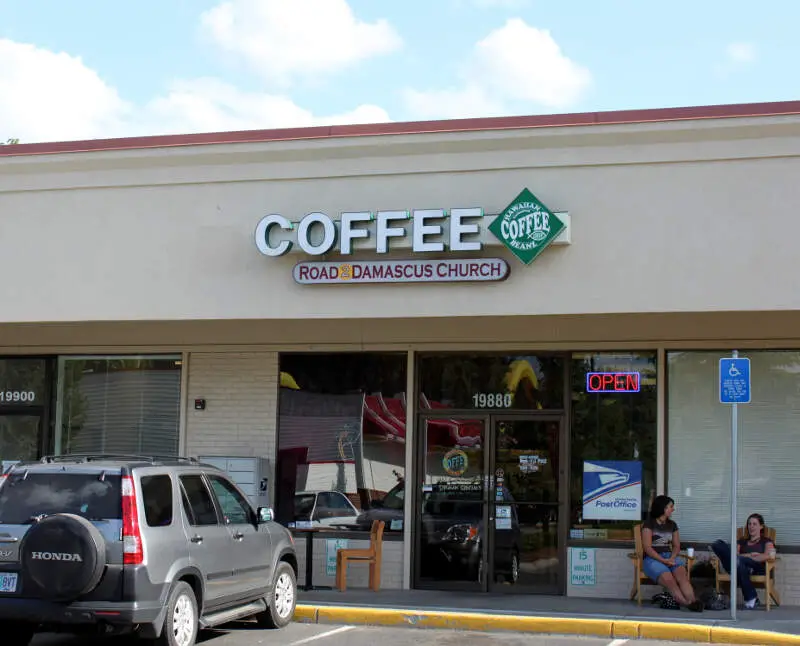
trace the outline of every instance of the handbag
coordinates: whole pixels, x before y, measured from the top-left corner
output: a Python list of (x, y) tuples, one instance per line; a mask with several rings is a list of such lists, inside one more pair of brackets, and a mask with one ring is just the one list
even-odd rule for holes
[(669, 592), (663, 591), (665, 592), (657, 593), (652, 599), (652, 603), (659, 606), (661, 609), (674, 610), (679, 610), (680, 608), (679, 604)]
[(720, 593), (717, 590), (713, 589), (705, 593), (702, 598), (705, 609), (719, 611), (728, 609), (730, 606), (729, 600), (727, 596)]

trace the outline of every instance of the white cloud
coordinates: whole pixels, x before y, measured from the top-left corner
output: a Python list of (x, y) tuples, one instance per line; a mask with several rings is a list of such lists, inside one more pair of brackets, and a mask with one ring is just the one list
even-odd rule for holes
[(358, 20), (346, 0), (228, 0), (203, 13), (201, 20), (203, 31), (222, 49), (242, 58), (261, 76), (273, 82), (287, 83), (299, 76), (310, 76), (338, 71), (368, 58), (391, 53), (402, 46), (401, 38), (390, 24), (384, 19), (369, 23)]
[(362, 105), (351, 111), (335, 115), (318, 116), (296, 104), (287, 96), (257, 92), (244, 92), (229, 84), (213, 78), (176, 82), (165, 96), (156, 98), (147, 105), (141, 114), (142, 124), (147, 130), (168, 133), (221, 131), (380, 122), (389, 121), (389, 115), (380, 107), (373, 105)]
[(115, 89), (77, 57), (7, 40), (0, 40), (0, 140), (13, 137), (27, 143), (42, 141), (68, 140), (158, 134), (380, 122), (389, 121), (387, 112), (376, 105), (362, 105), (344, 113), (319, 116), (296, 104), (287, 96), (264, 92), (246, 92), (217, 79), (198, 79), (174, 82), (164, 94), (139, 105), (123, 100)]
[(756, 57), (756, 49), (754, 44), (746, 42), (736, 42), (728, 45), (726, 49), (726, 53), (729, 60), (734, 63), (743, 64), (750, 63), (754, 61)]
[(0, 38), (0, 135), (0, 139), (15, 137), (24, 142), (43, 140), (93, 138), (119, 132), (123, 120), (130, 116), (131, 106), (120, 98), (116, 90), (101, 79), (97, 73), (85, 65), (80, 58)]
[(427, 118), (438, 116), (487, 116), (540, 107), (548, 109), (563, 109), (575, 104), (589, 87), (592, 80), (589, 70), (567, 57), (548, 31), (532, 27), (520, 18), (507, 20), (504, 26), (494, 30), (478, 43), (460, 71), (462, 87), (445, 91), (438, 90), (430, 91), (408, 90), (404, 92), (406, 107), (416, 115)]
[(403, 90), (403, 99), (407, 109), (418, 119), (456, 118), (466, 118), (478, 115), (485, 116), (499, 116), (505, 113), (505, 107), (502, 102), (494, 101), (486, 93), (482, 87), (475, 85), (470, 85), (460, 88), (450, 88), (442, 90), (422, 91), (411, 89)]

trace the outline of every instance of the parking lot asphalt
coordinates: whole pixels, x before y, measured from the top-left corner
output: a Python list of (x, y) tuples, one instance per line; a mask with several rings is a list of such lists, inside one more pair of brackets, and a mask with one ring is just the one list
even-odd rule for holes
[[(198, 643), (208, 646), (249, 646), (277, 644), (284, 646), (303, 646), (307, 644), (317, 646), (405, 646), (482, 646), (492, 644), (508, 646), (666, 646), (675, 642), (584, 637), (556, 636), (506, 632), (493, 633), (431, 629), (328, 625), (295, 623), (282, 630), (263, 630), (245, 622), (228, 625), (219, 630), (202, 632)], [(97, 646), (110, 643), (110, 638), (88, 638), (49, 634), (36, 636), (33, 646)], [(135, 640), (126, 640), (126, 644), (136, 644)]]

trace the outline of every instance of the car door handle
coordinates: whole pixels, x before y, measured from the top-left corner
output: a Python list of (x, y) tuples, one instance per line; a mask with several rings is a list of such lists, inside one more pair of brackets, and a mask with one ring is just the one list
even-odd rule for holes
[(191, 542), (199, 544), (203, 542), (203, 537), (199, 535), (196, 535), (191, 538)]
[(17, 537), (0, 537), (0, 543), (15, 543), (20, 541)]
[(242, 540), (244, 538), (244, 534), (241, 532), (237, 530), (233, 535), (233, 538), (238, 541)]

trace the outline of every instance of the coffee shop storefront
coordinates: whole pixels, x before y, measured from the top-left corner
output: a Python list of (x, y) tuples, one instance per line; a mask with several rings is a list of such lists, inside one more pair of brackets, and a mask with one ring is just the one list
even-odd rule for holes
[[(0, 339), (0, 460), (8, 462), (54, 452), (186, 453), (203, 457), (262, 458), (268, 462), (268, 493), (281, 523), (329, 527), (314, 542), (314, 583), (332, 584), (331, 551), (344, 542), (363, 545), (372, 519), (387, 523), (382, 586), (627, 598), (630, 589), (632, 530), (658, 492), (673, 496), (682, 538), (702, 555), (708, 542), (728, 535), (729, 410), (718, 403), (716, 361), (735, 349), (752, 360), (753, 402), (740, 408), (739, 513), (761, 512), (777, 530), (782, 559), (777, 578), (785, 603), (800, 604), (792, 572), (800, 566), (800, 505), (794, 497), (800, 364), (800, 314), (792, 279), (795, 253), (780, 241), (800, 235), (792, 209), (800, 197), (800, 105), (780, 104), (437, 123), (175, 137), (0, 147), (0, 214), (4, 219)], [(365, 585), (367, 568), (353, 568), (350, 585)]]

